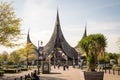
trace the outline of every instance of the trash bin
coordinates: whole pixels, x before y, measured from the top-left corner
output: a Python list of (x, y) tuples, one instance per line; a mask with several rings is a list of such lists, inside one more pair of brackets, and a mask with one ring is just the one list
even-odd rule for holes
[(43, 62), (42, 69), (42, 73), (45, 74), (49, 74), (50, 72), (50, 63), (48, 62)]

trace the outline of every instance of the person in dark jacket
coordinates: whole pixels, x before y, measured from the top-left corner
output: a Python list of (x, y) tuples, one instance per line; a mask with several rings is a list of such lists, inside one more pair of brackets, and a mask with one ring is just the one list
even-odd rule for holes
[(32, 78), (34, 79), (31, 80), (39, 80), (41, 79), (37, 76), (36, 71), (35, 69), (35, 73), (34, 71)]

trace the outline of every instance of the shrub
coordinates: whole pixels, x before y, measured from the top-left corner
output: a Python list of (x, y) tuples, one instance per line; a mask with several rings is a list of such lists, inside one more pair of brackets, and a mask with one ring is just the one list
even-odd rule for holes
[(112, 68), (112, 69), (117, 71), (120, 70), (120, 67), (116, 67), (118, 66)]
[(21, 68), (21, 71), (27, 71), (29, 69), (27, 68)]
[(3, 76), (4, 72), (5, 71), (0, 71), (0, 76)]
[(111, 66), (105, 66), (107, 67), (103, 67), (103, 69), (111, 69), (113, 67)]
[(16, 73), (20, 71), (19, 69), (5, 69), (4, 72), (7, 73)]

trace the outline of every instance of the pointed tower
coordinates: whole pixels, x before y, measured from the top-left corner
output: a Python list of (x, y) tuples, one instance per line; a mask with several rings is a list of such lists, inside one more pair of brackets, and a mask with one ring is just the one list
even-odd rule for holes
[(34, 50), (35, 50), (34, 52), (37, 56), (38, 54), (37, 50), (38, 52), (37, 48), (32, 42), (30, 38), (30, 37), (29, 33), (30, 29), (28, 30), (27, 39), (27, 43), (25, 44), (29, 44), (29, 43), (34, 46)]
[[(76, 48), (78, 48), (78, 45), (80, 41), (86, 37), (87, 37), (87, 28), (85, 24), (85, 29), (83, 35), (81, 39), (75, 47)], [(79, 52), (79, 50), (76, 51)]]
[(87, 34), (86, 25), (85, 28), (84, 33), (81, 40), (85, 38), (86, 36), (87, 38)]
[(50, 54), (54, 49), (55, 48), (59, 48), (64, 52), (67, 57), (72, 59), (73, 57), (77, 59), (77, 55), (78, 55), (75, 49), (70, 46), (65, 39), (62, 32), (60, 24), (59, 15), (58, 11), (57, 9), (57, 14), (56, 19), (54, 31), (51, 38), (47, 44), (46, 43), (44, 50), (46, 51), (44, 52)]
[(29, 33), (30, 29), (28, 30), (27, 39), (27, 43), (32, 43), (30, 39)]

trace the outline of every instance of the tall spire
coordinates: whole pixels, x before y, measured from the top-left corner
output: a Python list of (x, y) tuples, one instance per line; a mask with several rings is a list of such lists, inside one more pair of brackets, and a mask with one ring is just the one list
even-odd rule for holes
[(29, 34), (30, 29), (28, 29), (27, 39), (27, 43), (31, 43), (31, 42)]
[(44, 51), (45, 49), (45, 53), (50, 53), (56, 48), (60, 48), (68, 57), (72, 59), (74, 56), (77, 60), (77, 54), (76, 50), (69, 45), (65, 39), (61, 29), (59, 17), (58, 8), (57, 10), (57, 14), (56, 18), (55, 27), (52, 35), (50, 40), (49, 41), (45, 46)]
[(87, 26), (85, 24), (85, 28), (84, 33), (82, 37), (83, 40), (86, 36), (87, 38)]
[(33, 48), (35, 51), (36, 55), (38, 55), (37, 52), (38, 51), (36, 46), (34, 45), (30, 39), (29, 33), (30, 31), (30, 29), (28, 29), (27, 40), (27, 44), (29, 44), (29, 43), (33, 46), (35, 47)]
[(59, 13), (57, 8), (57, 13), (55, 26), (60, 26), (59, 14)]
[(79, 42), (86, 37), (87, 37), (87, 26), (85, 24), (85, 28), (84, 33), (81, 39), (75, 47), (76, 49), (79, 45)]

